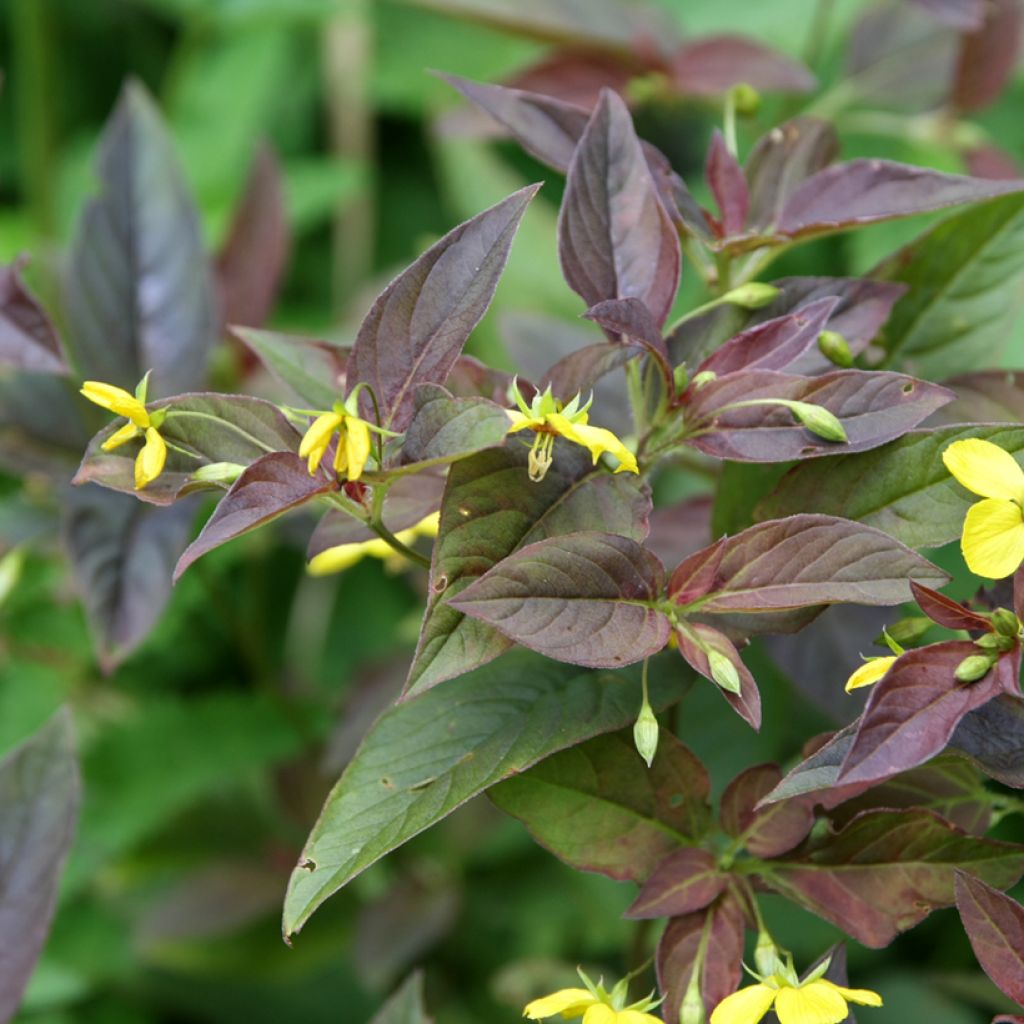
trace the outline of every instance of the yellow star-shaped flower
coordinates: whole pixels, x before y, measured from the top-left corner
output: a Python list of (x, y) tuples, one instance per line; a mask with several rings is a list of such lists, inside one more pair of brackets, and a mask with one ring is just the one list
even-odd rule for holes
[(882, 998), (874, 991), (848, 988), (837, 985), (815, 973), (803, 983), (779, 974), (772, 975), (729, 996), (717, 1005), (711, 1016), (710, 1024), (758, 1024), (767, 1012), (773, 1008), (781, 1024), (838, 1024), (849, 1015), (848, 1003), (877, 1007), (882, 1005)]
[[(307, 571), (313, 576), (322, 576), (344, 571), (368, 556), (384, 560), (387, 567), (401, 570), (410, 563), (386, 541), (380, 537), (366, 541), (341, 544), (328, 548), (314, 556), (307, 565)], [(408, 529), (398, 532), (395, 536), (403, 545), (410, 546), (418, 537), (435, 537), (438, 531), (439, 513), (434, 513)]]
[(84, 397), (95, 404), (126, 418), (129, 422), (113, 433), (101, 446), (104, 451), (112, 451), (136, 437), (143, 436), (145, 441), (136, 458), (134, 473), (136, 490), (141, 490), (158, 477), (163, 470), (166, 461), (167, 447), (157, 428), (159, 424), (151, 416), (142, 400), (121, 388), (97, 381), (86, 381), (80, 390)]
[(351, 481), (357, 481), (363, 472), (371, 453), (371, 436), (368, 424), (339, 404), (334, 410), (319, 414), (303, 436), (299, 450), (299, 456), (306, 459), (310, 475), (315, 474), (328, 449), (333, 436), (337, 433), (338, 439), (333, 462), (335, 472)]
[(565, 405), (553, 397), (550, 387), (536, 396), (528, 407), (514, 383), (512, 391), (519, 410), (507, 410), (511, 423), (509, 434), (524, 430), (533, 430), (536, 436), (531, 448), (528, 465), (530, 479), (537, 482), (544, 478), (553, 460), (552, 450), (557, 435), (590, 450), (595, 465), (602, 454), (609, 453), (618, 461), (615, 473), (626, 471), (638, 474), (638, 466), (635, 455), (608, 429), (588, 425), (589, 402), (583, 408), (579, 407), (579, 394)]
[(943, 462), (951, 474), (965, 488), (983, 498), (968, 509), (963, 528), (961, 546), (968, 567), (977, 575), (993, 579), (1011, 576), (1024, 560), (1024, 471), (1010, 454), (995, 444), (981, 439), (967, 439), (951, 443), (942, 454)]
[(531, 1002), (524, 1008), (524, 1016), (531, 1020), (541, 1020), (558, 1015), (567, 1021), (582, 1017), (582, 1024), (662, 1024), (662, 1019), (644, 1011), (652, 1005), (651, 1000), (642, 1000), (630, 1007), (616, 1008), (614, 995), (609, 995), (598, 985), (594, 991), (584, 988), (567, 988)]

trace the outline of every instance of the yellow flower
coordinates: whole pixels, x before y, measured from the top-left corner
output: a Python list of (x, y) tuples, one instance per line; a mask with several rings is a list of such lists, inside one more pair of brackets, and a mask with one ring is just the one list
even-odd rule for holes
[[(389, 568), (403, 569), (407, 563), (405, 558), (381, 537), (366, 541), (337, 545), (317, 554), (307, 565), (307, 571), (313, 576), (322, 576), (344, 571), (367, 556), (384, 560)], [(396, 534), (396, 538), (405, 545), (411, 545), (418, 537), (425, 536), (433, 537), (437, 535), (439, 515), (434, 513), (413, 526)]]
[(850, 675), (845, 685), (845, 689), (847, 693), (851, 692), (856, 689), (874, 684), (882, 679), (897, 659), (896, 656), (871, 657)]
[[(146, 439), (135, 460), (134, 477), (136, 490), (141, 490), (158, 477), (163, 470), (166, 461), (167, 445), (157, 429), (163, 417), (162, 413), (151, 416), (140, 398), (116, 386), (94, 381), (85, 381), (80, 392), (90, 401), (130, 421), (113, 433), (101, 446), (104, 451), (112, 451), (129, 441), (141, 436)], [(145, 381), (140, 386), (140, 390), (145, 391)]]
[(582, 970), (577, 970), (586, 988), (567, 988), (531, 1002), (524, 1008), (524, 1017), (535, 1021), (558, 1015), (567, 1020), (582, 1017), (582, 1024), (662, 1024), (661, 1019), (645, 1011), (655, 1008), (660, 1000), (645, 998), (629, 1006), (624, 1006), (627, 990), (628, 978), (619, 982), (609, 994), (600, 983), (593, 983)]
[(526, 429), (534, 431), (536, 435), (529, 456), (529, 477), (535, 482), (543, 479), (553, 460), (552, 451), (555, 437), (559, 435), (588, 449), (591, 453), (595, 465), (603, 453), (609, 453), (619, 461), (615, 473), (624, 471), (639, 473), (635, 455), (609, 430), (589, 425), (588, 420), (589, 401), (581, 410), (579, 394), (565, 405), (553, 397), (550, 387), (536, 396), (528, 407), (514, 383), (512, 393), (520, 410), (507, 410), (511, 425), (508, 432), (513, 433)]
[(1010, 454), (993, 443), (979, 439), (967, 439), (950, 444), (943, 453), (944, 464), (956, 480), (966, 488), (985, 499), (971, 506), (966, 515), (962, 534), (961, 547), (968, 566), (975, 574), (993, 579), (1003, 578), (1012, 575), (1024, 560), (1024, 471)]
[(370, 429), (368, 424), (339, 404), (334, 410), (319, 414), (303, 436), (299, 450), (300, 457), (306, 458), (310, 475), (314, 476), (336, 432), (338, 440), (332, 466), (338, 475), (345, 475), (348, 480), (357, 481), (362, 474), (370, 455), (371, 447)]
[(757, 1024), (769, 1010), (773, 1008), (781, 1024), (837, 1024), (849, 1016), (848, 1003), (877, 1007), (882, 1005), (881, 996), (869, 990), (851, 989), (839, 986), (820, 976), (827, 967), (827, 963), (804, 982), (778, 974), (774, 974), (729, 996), (717, 1005), (711, 1016), (710, 1024)]

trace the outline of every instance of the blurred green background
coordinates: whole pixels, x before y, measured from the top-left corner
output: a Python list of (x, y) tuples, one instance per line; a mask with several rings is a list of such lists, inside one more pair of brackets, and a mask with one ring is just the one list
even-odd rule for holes
[[(617, 974), (629, 954), (654, 939), (621, 918), (631, 887), (574, 873), (534, 846), (523, 829), (480, 798), (364, 875), (320, 912), (291, 950), (279, 938), (278, 914), (285, 882), (323, 798), (373, 716), (399, 688), (416, 637), (424, 581), (365, 561), (336, 579), (308, 579), (301, 556), (311, 520), (299, 517), (215, 551), (182, 579), (156, 632), (110, 676), (100, 672), (52, 524), (56, 499), (44, 478), (0, 475), (0, 545), (33, 539), (20, 580), (0, 603), (0, 754), (9, 750), (66, 700), (75, 709), (85, 786), (83, 813), (51, 938), (17, 1020), (29, 1024), (168, 1024), (179, 1022), (354, 1024), (367, 1020), (413, 965), (425, 966), (428, 1002), (439, 1024), (514, 1021), (536, 990), (571, 979), (576, 962)], [(256, 146), (268, 139), (281, 161), (292, 244), (271, 326), (345, 340), (385, 281), (442, 233), (529, 180), (548, 182), (525, 220), (494, 306), (470, 345), (476, 354), (511, 368), (508, 338), (523, 330), (523, 314), (555, 317), (586, 336), (579, 303), (558, 274), (554, 229), (562, 181), (509, 144), (465, 133), (456, 96), (429, 68), (497, 82), (549, 54), (551, 44), (416, 3), (380, 0), (0, 0), (0, 261), (31, 253), (34, 280), (42, 295), (93, 185), (91, 167), (98, 135), (128, 75), (144, 81), (165, 113), (214, 253), (224, 240)], [(885, 993), (885, 1010), (864, 1012), (878, 1023), (981, 1024), (1006, 1004), (976, 967), (956, 917), (946, 910), (883, 952), (849, 950), (854, 982)], [(850, 32), (871, 5), (859, 0), (661, 0), (663, 11), (687, 36), (738, 30), (813, 65), (822, 85), (812, 97), (768, 97), (758, 118), (741, 126), (743, 150), (770, 125), (822, 100), (842, 78)], [(739, 769), (765, 759), (792, 760), (804, 739), (835, 724), (759, 651), (751, 659), (765, 695), (766, 727), (756, 737), (704, 687), (687, 698), (679, 718), (681, 738), (708, 762), (718, 792)], [(878, 83), (839, 111), (844, 157), (869, 154), (962, 171), (961, 152), (915, 111), (893, 113)], [(661, 95), (640, 85), (637, 127), (666, 151), (700, 198), (704, 148), (722, 113), (717, 102)], [(780, 261), (772, 274), (860, 273), (927, 225), (922, 218), (810, 244)], [(1024, 87), (1019, 79), (975, 119), (1012, 158), (1024, 159)], [(812, 960), (838, 936), (830, 926), (769, 899), (772, 923), (800, 960)], [(265, 392), (270, 387), (235, 346), (224, 343), (215, 362), (216, 384)], [(692, 273), (684, 279), (680, 309), (704, 298)], [(675, 496), (693, 485), (669, 479), (660, 489)], [(1018, 822), (1005, 822), (1003, 834), (1024, 838)], [(587, 10), (581, 3), (551, 3), (552, 10)]]

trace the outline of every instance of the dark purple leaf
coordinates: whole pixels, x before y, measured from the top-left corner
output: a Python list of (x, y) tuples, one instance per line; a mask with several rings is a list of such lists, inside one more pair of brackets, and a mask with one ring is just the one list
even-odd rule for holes
[(511, 422), (505, 409), (485, 398), (455, 398), (441, 386), (424, 385), (417, 388), (414, 399), (415, 412), (406, 432), (400, 458), (402, 464), (416, 463), (424, 467), (448, 463), (484, 449), (504, 444)]
[(935, 622), (950, 629), (989, 632), (993, 630), (990, 620), (984, 616), (965, 607), (942, 594), (912, 580), (911, 587), (914, 599), (924, 613)]
[(1013, 75), (1020, 49), (1021, 35), (1024, 28), (1024, 13), (1019, 0), (991, 0), (985, 6), (984, 19), (980, 28), (963, 35), (950, 99), (954, 107), (963, 112), (976, 112), (988, 106), (997, 100)]
[(1024, 182), (1000, 182), (941, 173), (933, 170), (876, 159), (858, 159), (821, 170), (805, 181), (791, 194), (780, 215), (777, 232), (792, 238), (820, 234), (884, 220), (914, 215), (1019, 192), (1024, 188)]
[[(444, 383), (445, 388), (458, 398), (475, 397), (483, 397), (500, 404), (508, 403), (509, 387), (515, 375), (487, 366), (472, 356), (461, 355)], [(527, 401), (532, 395), (527, 394), (528, 389), (524, 381), (519, 382)]]
[(621, 338), (627, 345), (631, 344), (645, 350), (655, 358), (670, 375), (668, 353), (659, 328), (648, 308), (640, 299), (631, 297), (623, 299), (611, 299), (599, 303), (585, 312), (582, 316), (597, 323), (611, 334), (613, 342)]
[(1024, 790), (1024, 698), (1003, 694), (969, 714), (960, 722), (950, 742), (951, 748), (962, 752), (987, 775), (1010, 787)]
[(269, 371), (300, 399), (318, 409), (329, 409), (346, 392), (346, 367), (350, 350), (332, 343), (309, 338), (247, 328), (235, 328), (232, 332), (253, 351)]
[(697, 848), (683, 848), (670, 853), (664, 860), (660, 861), (642, 887), (637, 897), (623, 915), (630, 919), (641, 919), (680, 916), (704, 909), (724, 891), (731, 876), (720, 871), (714, 856), (706, 850)]
[(503, 810), (523, 821), (535, 839), (570, 866), (614, 878), (642, 883), (669, 853), (703, 836), (708, 824), (709, 779), (701, 762), (671, 734), (664, 732), (649, 770), (640, 757), (628, 732), (599, 737), (550, 757), (527, 772), (507, 780), (489, 791), (489, 796)]
[(125, 88), (101, 138), (98, 168), (100, 193), (86, 205), (71, 248), (64, 286), (68, 349), (81, 376), (132, 389), (147, 371), (153, 370), (151, 395), (170, 395), (188, 391), (201, 385), (218, 328), (211, 275), (196, 211), (157, 108), (141, 85), (131, 81)]
[(956, 876), (956, 901), (961, 919), (979, 963), (996, 985), (1009, 997), (1024, 1007), (1024, 908), (1013, 899), (965, 872), (957, 871)]
[(563, 272), (570, 286), (591, 306), (605, 300), (632, 297), (643, 300), (659, 326), (664, 323), (671, 309), (679, 281), (680, 253), (677, 231), (663, 205), (625, 104), (615, 93), (605, 92), (580, 140), (570, 166), (559, 221), (559, 253)]
[(723, 94), (734, 85), (745, 83), (760, 91), (806, 93), (815, 87), (815, 78), (805, 67), (779, 52), (750, 39), (737, 35), (710, 36), (684, 43), (673, 55), (671, 75), (673, 83), (680, 92), (702, 96)]
[(660, 991), (665, 997), (662, 1012), (666, 1021), (676, 1021), (691, 977), (706, 924), (708, 928), (708, 942), (700, 983), (701, 994), (708, 1014), (720, 1002), (738, 988), (741, 981), (746, 917), (738, 899), (730, 890), (706, 910), (670, 920), (658, 945), (656, 964)]
[(222, 544), (271, 521), (290, 509), (295, 508), (335, 489), (336, 484), (323, 473), (309, 474), (305, 460), (290, 452), (276, 452), (264, 456), (249, 466), (220, 501), (200, 533), (180, 558), (174, 571), (175, 581), (198, 558)]
[(189, 451), (190, 456), (169, 447), (164, 471), (141, 491), (135, 491), (134, 462), (142, 443), (141, 437), (126, 443), (111, 452), (103, 452), (100, 445), (125, 422), (119, 419), (109, 425), (91, 440), (73, 483), (95, 482), (156, 505), (170, 504), (196, 487), (192, 474), (203, 465), (222, 462), (246, 466), (269, 453), (277, 451), (297, 451), (301, 436), (275, 405), (261, 399), (240, 395), (225, 395), (214, 393), (196, 393), (177, 396), (148, 405), (150, 411), (165, 408), (169, 411), (159, 430), (166, 441)]
[(609, 342), (591, 345), (573, 352), (554, 363), (540, 380), (541, 388), (550, 385), (554, 394), (567, 401), (577, 394), (586, 395), (603, 377), (622, 367), (636, 355), (636, 350), (618, 343)]
[[(829, 603), (898, 604), (910, 598), (909, 579), (945, 581), (945, 573), (883, 532), (847, 520), (807, 514), (759, 524), (723, 541), (721, 559), (710, 591), (686, 606), (686, 614), (708, 615), (735, 612), (770, 612)], [(686, 592), (707, 558), (702, 552), (684, 561), (673, 573), (669, 585), (670, 596)]]
[(650, 519), (650, 533), (644, 543), (664, 565), (674, 565), (711, 544), (710, 522), (713, 499), (705, 494), (671, 505), (661, 506), (653, 510)]
[[(725, 634), (703, 623), (689, 622), (677, 628), (676, 635), (680, 654), (693, 669), (705, 678), (712, 681), (725, 699), (742, 718), (756, 730), (760, 729), (762, 718), (762, 708), (760, 695), (756, 682), (732, 642)], [(725, 656), (735, 668), (740, 682), (740, 692), (735, 693), (721, 687), (714, 679), (708, 656), (708, 650), (713, 650)]]
[(839, 301), (837, 297), (826, 297), (806, 304), (795, 312), (752, 326), (728, 341), (698, 366), (698, 371), (711, 371), (720, 376), (742, 370), (784, 370), (803, 356), (816, 344), (818, 336), (824, 329)]
[(1016, 685), (1017, 659), (1004, 655), (985, 677), (975, 682), (962, 683), (953, 678), (957, 667), (966, 657), (979, 654), (979, 648), (968, 642), (947, 642), (907, 652), (872, 689), (854, 741), (843, 762), (838, 780), (840, 784), (878, 781), (921, 764), (945, 749), (958, 723), (967, 713), (994, 698), (1009, 681)]
[(641, 63), (636, 57), (593, 51), (585, 51), (570, 47), (549, 53), (537, 62), (504, 80), (504, 86), (529, 93), (547, 95), (590, 111), (597, 105), (602, 89), (608, 88), (626, 97), (630, 81), (636, 76)]
[(65, 375), (68, 369), (60, 340), (50, 319), (43, 308), (26, 287), (22, 278), (20, 260), (0, 267), (0, 364), (20, 370)]
[(235, 210), (227, 237), (217, 257), (216, 268), (222, 319), (228, 325), (242, 324), (254, 327), (262, 325), (272, 309), (290, 253), (291, 239), (285, 211), (281, 170), (273, 149), (263, 141), (255, 151), (241, 198)]
[(0, 371), (0, 463), (10, 472), (18, 474), (38, 473), (64, 484), (71, 475), (95, 426), (85, 402), (78, 401), (70, 378), (50, 373), (15, 371), (8, 374)]
[[(706, 454), (735, 461), (774, 462), (860, 452), (874, 448), (903, 435), (952, 398), (949, 390), (906, 375), (885, 372), (846, 370), (808, 377), (756, 369), (728, 374), (689, 392), (685, 411), (688, 430), (693, 432), (686, 442)], [(734, 403), (763, 398), (782, 399), (820, 405), (840, 419), (849, 440), (845, 443), (828, 441), (814, 434), (793, 418), (792, 412), (784, 406), (764, 405), (725, 409)]]
[(650, 500), (648, 488), (628, 474), (610, 474), (602, 468), (593, 469), (588, 453), (555, 445), (555, 460), (545, 479), (538, 484), (528, 481), (525, 448), (515, 446), (483, 452), (452, 465), (442, 507), (439, 535), (434, 545), (428, 606), (410, 673), (407, 696), (484, 664), (508, 649), (510, 641), (491, 626), (462, 614), (449, 601), (517, 548), (545, 538), (588, 529), (602, 529), (641, 541), (646, 537)]
[(172, 508), (153, 508), (128, 495), (116, 493), (92, 484), (69, 491), (63, 510), (63, 538), (86, 610), (101, 665), (110, 671), (148, 635), (170, 597), (172, 568), (187, 544), (196, 508), (185, 501)]
[(449, 602), (454, 609), (493, 626), (511, 640), (558, 660), (593, 667), (617, 667), (639, 661), (664, 648), (671, 628), (665, 615), (644, 603), (658, 600), (665, 575), (660, 563), (636, 541), (606, 533), (582, 532), (552, 538), (522, 547), (489, 570)]
[(1019, 423), (1024, 421), (1024, 376), (1012, 370), (987, 370), (953, 377), (942, 383), (955, 394), (954, 400), (936, 412), (929, 421), (930, 426), (973, 423)]
[(835, 130), (830, 122), (811, 117), (797, 117), (773, 128), (758, 140), (748, 158), (745, 169), (745, 178), (749, 188), (749, 212), (747, 220), (754, 230), (770, 229), (777, 221), (790, 195), (807, 178), (828, 166), (839, 154), (839, 145)]
[(743, 171), (735, 157), (728, 149), (721, 133), (717, 129), (712, 138), (706, 161), (705, 174), (708, 185), (719, 209), (721, 233), (726, 237), (741, 234), (746, 224), (750, 198), (746, 179)]
[(1021, 167), (1017, 160), (1003, 149), (994, 145), (981, 145), (966, 151), (962, 156), (967, 170), (972, 176), (996, 180), (1013, 180), (1022, 177)]
[[(361, 325), (347, 368), (349, 387), (360, 381), (371, 385), (378, 400), (383, 427), (402, 431), (413, 415), (413, 394), (416, 387), (426, 383), (444, 383), (470, 334), (487, 310), (504, 267), (522, 214), (540, 186), (534, 185), (521, 190), (448, 233), (386, 287), (376, 301)], [(364, 393), (361, 397), (361, 410), (366, 419), (374, 416), (372, 400)]]
[(945, 24), (962, 31), (976, 31), (981, 27), (985, 16), (986, 0), (912, 0), (917, 4)]
[(78, 813), (80, 787), (70, 712), (64, 708), (39, 730), (0, 761), (0, 818), (3, 822), (0, 851), (0, 1021), (13, 1019), (48, 933), (55, 906), (63, 864), (73, 840)]
[(834, 924), (861, 943), (872, 948), (883, 948), (900, 932), (915, 926), (933, 910), (954, 903), (954, 872), (958, 867), (1003, 888), (1012, 885), (1024, 874), (1024, 853), (1015, 845), (967, 836), (934, 813), (923, 809), (877, 810), (863, 813), (838, 833), (824, 836), (809, 848), (801, 848), (801, 858), (788, 861), (773, 861), (761, 875), (766, 884), (793, 901)]
[(759, 807), (761, 800), (776, 787), (782, 778), (782, 772), (776, 765), (767, 764), (750, 767), (733, 780), (722, 794), (720, 815), (723, 829), (732, 837), (742, 839), (744, 848), (755, 858), (775, 858), (798, 846), (807, 836), (815, 822), (810, 802), (802, 799), (781, 800)]

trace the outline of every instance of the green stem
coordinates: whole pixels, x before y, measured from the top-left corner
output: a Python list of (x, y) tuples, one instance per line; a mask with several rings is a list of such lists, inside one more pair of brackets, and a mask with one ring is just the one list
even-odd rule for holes
[(735, 91), (731, 89), (726, 93), (723, 122), (723, 136), (727, 150), (734, 158), (738, 160), (738, 144), (736, 126), (736, 98)]
[(370, 528), (391, 547), (397, 552), (416, 564), (428, 569), (432, 566), (430, 560), (402, 542), (381, 522), (377, 521), (369, 524)]

